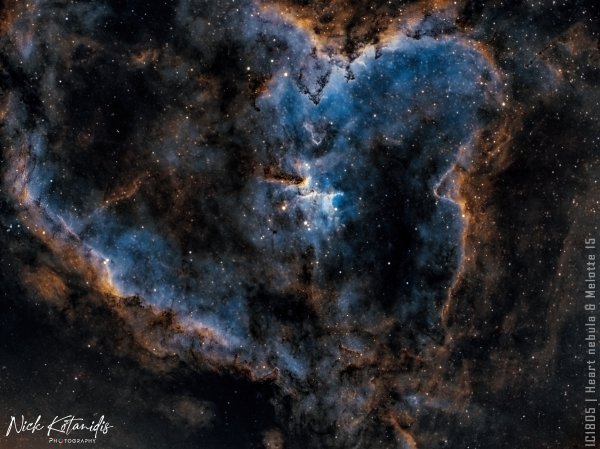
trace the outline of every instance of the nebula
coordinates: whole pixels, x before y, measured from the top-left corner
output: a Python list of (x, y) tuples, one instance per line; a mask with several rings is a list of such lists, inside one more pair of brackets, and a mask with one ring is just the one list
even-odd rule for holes
[[(594, 3), (430, 1), (348, 2), (243, 0), (143, 2), (37, 1), (29, 3), (9, 1), (2, 6), (0, 54), (2, 301), (2, 418), (28, 409), (103, 414), (116, 426), (102, 447), (172, 448), (563, 448), (581, 445), (582, 377), (586, 374), (579, 331), (584, 323), (577, 297), (584, 274), (578, 267), (583, 239), (597, 229), (600, 50), (597, 7)], [(28, 449), (41, 444), (32, 435), (0, 443)]]

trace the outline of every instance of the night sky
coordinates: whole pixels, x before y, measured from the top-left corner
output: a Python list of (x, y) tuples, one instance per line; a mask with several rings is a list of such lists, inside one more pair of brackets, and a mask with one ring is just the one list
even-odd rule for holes
[(586, 376), (583, 294), (585, 237), (599, 237), (600, 180), (600, 7), (595, 1), (289, 0), (122, 1), (4, 0), (0, 10), (0, 449), (52, 448), (44, 432), (5, 435), (10, 418), (74, 414), (92, 420), (103, 415), (114, 427), (93, 445), (66, 444), (71, 447), (154, 449), (574, 449), (583, 448), (584, 383)]

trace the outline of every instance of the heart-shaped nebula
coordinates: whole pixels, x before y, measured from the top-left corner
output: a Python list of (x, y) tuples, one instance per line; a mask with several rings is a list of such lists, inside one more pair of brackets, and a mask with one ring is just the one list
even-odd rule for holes
[[(584, 120), (599, 92), (588, 84), (598, 75), (598, 50), (588, 29), (579, 22), (559, 27), (546, 26), (535, 7), (522, 6), (519, 20), (491, 2), (479, 7), (469, 2), (375, 2), (368, 7), (344, 2), (181, 1), (152, 5), (148, 2), (35, 2), (8, 6), (3, 19), (2, 94), (2, 220), (12, 273), (4, 282), (71, 328), (69, 335), (86, 335), (71, 349), (109, 353), (108, 365), (132, 363), (118, 370), (123, 380), (138, 371), (155, 406), (141, 402), (141, 393), (120, 392), (130, 408), (164, 419), (154, 446), (144, 440), (142, 428), (155, 428), (151, 416), (129, 440), (128, 447), (158, 447), (166, 440), (174, 447), (356, 448), (515, 447), (548, 435), (525, 414), (510, 446), (497, 439), (516, 417), (501, 398), (525, 397), (536, 414), (546, 407), (540, 397), (560, 390), (565, 373), (558, 369), (527, 394), (528, 376), (538, 378), (576, 338), (564, 333), (577, 314), (561, 314), (577, 271), (561, 274), (578, 257), (571, 244), (587, 230), (567, 225), (585, 199), (596, 160), (587, 149), (577, 153), (568, 123)], [(148, 387), (163, 375), (175, 386)], [(561, 415), (552, 406), (547, 416)]]

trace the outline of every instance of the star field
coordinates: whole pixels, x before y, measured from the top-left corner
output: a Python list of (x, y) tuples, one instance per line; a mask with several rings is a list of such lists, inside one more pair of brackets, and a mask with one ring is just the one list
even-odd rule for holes
[[(597, 5), (583, 2), (347, 1), (62, 1), (4, 2), (0, 25), (0, 179), (2, 322), (0, 418), (32, 409), (111, 415), (115, 428), (101, 447), (160, 448), (542, 448), (580, 447), (581, 359), (582, 310), (578, 305), (580, 242), (597, 229), (598, 187), (598, 116), (600, 66)], [(39, 443), (30, 437), (0, 442), (28, 449)]]

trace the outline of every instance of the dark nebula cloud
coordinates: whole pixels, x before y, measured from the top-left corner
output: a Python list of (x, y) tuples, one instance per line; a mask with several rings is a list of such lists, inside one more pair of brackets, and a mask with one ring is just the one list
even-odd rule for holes
[[(301, 1), (182, 1), (5, 2), (2, 9), (0, 51), (2, 304), (0, 376), (2, 415), (102, 412), (113, 419), (116, 430), (101, 442), (106, 448), (557, 448), (576, 447), (580, 440), (583, 360), (573, 356), (581, 349), (582, 309), (576, 305), (583, 274), (578, 268), (582, 240), (597, 228), (598, 188), (598, 115), (600, 68), (597, 7), (593, 2)], [(30, 435), (0, 442), (14, 447), (32, 448), (45, 443)]]

